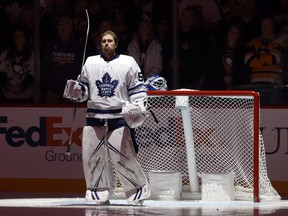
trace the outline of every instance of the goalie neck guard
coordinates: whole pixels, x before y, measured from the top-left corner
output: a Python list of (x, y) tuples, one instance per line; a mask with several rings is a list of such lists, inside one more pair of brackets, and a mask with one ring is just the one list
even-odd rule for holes
[(167, 81), (162, 77), (158, 75), (151, 75), (153, 76), (149, 77), (145, 83), (146, 89), (149, 90), (168, 90)]

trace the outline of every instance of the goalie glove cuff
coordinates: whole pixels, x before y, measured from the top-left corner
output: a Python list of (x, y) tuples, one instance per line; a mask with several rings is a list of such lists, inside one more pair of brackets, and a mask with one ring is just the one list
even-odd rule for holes
[(145, 113), (147, 110), (147, 104), (146, 100), (137, 100), (132, 103), (132, 104), (138, 107), (139, 107), (141, 113)]

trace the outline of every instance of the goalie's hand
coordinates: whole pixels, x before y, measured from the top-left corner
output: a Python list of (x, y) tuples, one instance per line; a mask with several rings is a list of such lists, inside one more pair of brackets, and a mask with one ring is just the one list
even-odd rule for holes
[(128, 103), (124, 105), (121, 112), (125, 120), (129, 127), (134, 128), (139, 126), (143, 123), (145, 119), (145, 115), (142, 112), (141, 108), (137, 105), (129, 103)]
[(66, 84), (64, 92), (63, 97), (66, 98), (70, 99), (74, 101), (79, 101), (83, 96), (84, 95), (83, 88), (80, 84), (80, 83), (74, 80), (68, 80)]
[(74, 85), (72, 93), (72, 95), (71, 99), (74, 100), (78, 101), (79, 100), (83, 97), (83, 93), (81, 85), (80, 85), (77, 83), (78, 84)]

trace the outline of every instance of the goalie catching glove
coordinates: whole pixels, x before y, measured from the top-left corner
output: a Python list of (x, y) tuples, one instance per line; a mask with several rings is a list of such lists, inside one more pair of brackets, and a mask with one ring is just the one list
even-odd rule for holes
[(122, 114), (125, 120), (129, 127), (134, 128), (138, 127), (139, 126), (144, 122), (145, 118), (145, 114), (146, 110), (145, 106), (145, 102), (139, 102), (141, 103), (136, 102), (134, 103), (127, 103), (123, 106), (122, 110)]
[(84, 95), (84, 89), (82, 85), (78, 82), (74, 80), (67, 80), (67, 82), (64, 91), (63, 97), (66, 98), (70, 99), (74, 101), (79, 101)]

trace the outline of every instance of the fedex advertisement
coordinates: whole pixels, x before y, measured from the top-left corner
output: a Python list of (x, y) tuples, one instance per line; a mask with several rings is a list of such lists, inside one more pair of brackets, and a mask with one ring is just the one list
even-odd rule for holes
[[(0, 143), (1, 147), (0, 156), (1, 160), (0, 167), (0, 178), (39, 178), (76, 179), (83, 179), (84, 177), (82, 166), (81, 141), (82, 137), (82, 129), (85, 124), (85, 116), (86, 108), (83, 107), (77, 108), (75, 122), (74, 121), (71, 155), (66, 155), (67, 146), (69, 142), (69, 136), (71, 131), (74, 107), (0, 107)], [(265, 146), (268, 174), (271, 181), (288, 181), (288, 174), (282, 165), (288, 164), (288, 110), (284, 108), (262, 108), (260, 112), (260, 124)]]
[(7, 107), (2, 107), (0, 113), (0, 143), (1, 147), (0, 156), (1, 160), (0, 167), (0, 178), (36, 178), (79, 178), (83, 179), (82, 165), (81, 142), (82, 129), (85, 122), (85, 108), (77, 108), (73, 131), (71, 155), (67, 155), (66, 151), (69, 140), (69, 136), (71, 131), (74, 108), (43, 108), (25, 107), (21, 108)]

